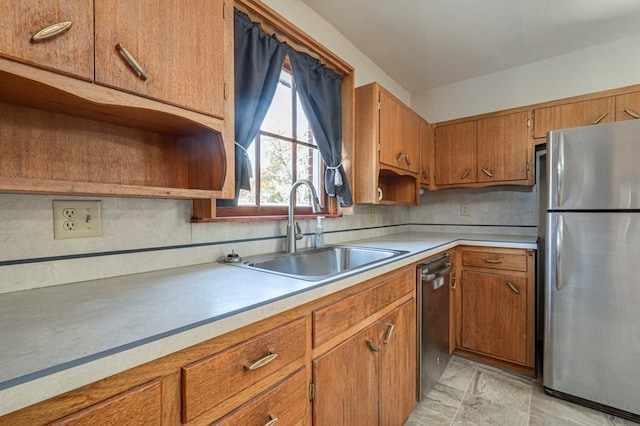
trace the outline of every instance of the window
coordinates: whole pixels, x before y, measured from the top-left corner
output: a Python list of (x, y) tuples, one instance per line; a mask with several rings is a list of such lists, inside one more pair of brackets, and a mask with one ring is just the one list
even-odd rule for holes
[[(252, 209), (257, 214), (277, 214), (278, 210), (282, 211), (288, 206), (290, 187), (296, 179), (306, 179), (312, 182), (317, 192), (322, 205), (326, 209), (326, 196), (322, 187), (323, 177), (323, 169), (320, 155), (307, 119), (297, 96), (295, 79), (287, 59), (282, 69), (275, 95), (268, 112), (254, 141), (247, 150), (253, 168), (250, 179), (251, 191), (239, 190), (238, 207), (244, 207), (248, 215)], [(309, 191), (304, 189), (297, 192), (296, 200), (297, 206), (311, 206)]]

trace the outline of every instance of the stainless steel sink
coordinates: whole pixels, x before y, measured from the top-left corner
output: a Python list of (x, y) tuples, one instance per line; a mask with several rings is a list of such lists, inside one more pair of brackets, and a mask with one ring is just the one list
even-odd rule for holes
[(365, 266), (370, 266), (378, 262), (408, 253), (407, 251), (348, 246), (332, 246), (319, 249), (304, 251), (299, 251), (295, 253), (278, 253), (271, 255), (253, 257), (235, 265), (310, 281), (316, 281), (352, 271)]

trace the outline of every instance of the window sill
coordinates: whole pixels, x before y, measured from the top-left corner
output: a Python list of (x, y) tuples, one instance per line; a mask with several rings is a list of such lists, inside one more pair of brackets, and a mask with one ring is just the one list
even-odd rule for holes
[[(229, 222), (254, 222), (263, 221), (288, 220), (288, 215), (263, 215), (261, 216), (226, 216), (211, 218), (192, 218), (190, 223), (206, 223)], [(294, 219), (314, 219), (319, 216), (322, 216), (326, 218), (338, 218), (342, 217), (342, 214), (335, 214), (321, 213), (319, 214), (296, 214)]]

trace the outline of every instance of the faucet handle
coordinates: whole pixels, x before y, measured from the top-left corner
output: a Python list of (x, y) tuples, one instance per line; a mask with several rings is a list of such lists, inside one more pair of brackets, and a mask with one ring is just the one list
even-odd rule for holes
[(296, 240), (300, 240), (304, 237), (303, 236), (300, 226), (298, 222), (295, 222), (295, 238)]

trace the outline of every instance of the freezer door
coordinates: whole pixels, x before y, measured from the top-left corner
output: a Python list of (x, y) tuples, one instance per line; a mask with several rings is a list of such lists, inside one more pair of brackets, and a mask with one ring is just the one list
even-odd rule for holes
[(640, 415), (640, 310), (640, 213), (603, 213), (547, 213), (547, 228), (544, 365), (543, 384), (547, 388)]
[(638, 162), (640, 155), (640, 120), (635, 120), (548, 132), (548, 208), (552, 210), (600, 210), (623, 209), (640, 209), (640, 166)]

